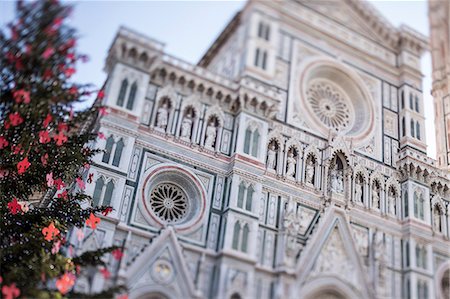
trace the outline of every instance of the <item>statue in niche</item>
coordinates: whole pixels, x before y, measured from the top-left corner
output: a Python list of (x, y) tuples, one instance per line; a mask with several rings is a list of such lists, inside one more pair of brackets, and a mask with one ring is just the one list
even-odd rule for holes
[(272, 142), (269, 146), (268, 150), (267, 159), (267, 169), (271, 170), (275, 170), (276, 168), (276, 158), (277, 154), (275, 144), (273, 143)]
[(167, 102), (165, 100), (159, 109), (158, 107), (157, 113), (156, 126), (156, 127), (164, 130), (167, 128), (169, 111)]
[(439, 208), (436, 205), (433, 212), (433, 225), (434, 229), (436, 232), (440, 232), (441, 230), (441, 217)]
[(359, 202), (363, 203), (363, 186), (362, 179), (359, 177), (358, 176), (356, 181), (355, 188), (355, 200)]
[(373, 185), (372, 200), (372, 206), (378, 209), (380, 208), (380, 195), (379, 188), (377, 184), (378, 183), (374, 183)]
[(380, 287), (384, 286), (384, 285), (386, 281), (386, 270), (385, 272), (386, 266), (386, 250), (383, 238), (383, 233), (379, 232), (376, 232), (374, 236), (373, 247), (374, 256), (376, 265), (378, 272), (378, 284)]
[(314, 162), (312, 157), (310, 157), (307, 162), (306, 169), (306, 183), (312, 185), (314, 185), (314, 177), (315, 171)]
[(193, 117), (192, 113), (189, 109), (186, 114), (183, 118), (181, 126), (181, 138), (190, 140), (189, 139), (191, 138), (192, 125), (193, 121), (192, 122)]
[(297, 253), (300, 249), (300, 245), (297, 241), (296, 237), (300, 230), (302, 218), (300, 214), (297, 210), (296, 203), (290, 200), (287, 204), (285, 215), (283, 222), (283, 225), (286, 231), (286, 261), (287, 265), (292, 266), (295, 264), (295, 257)]
[(391, 190), (388, 194), (388, 212), (393, 216), (395, 216), (395, 193)]
[(343, 193), (344, 189), (343, 178), (343, 174), (342, 170), (339, 170), (333, 169), (331, 173), (331, 186), (333, 191), (337, 193)]
[(287, 167), (286, 176), (291, 177), (295, 177), (296, 157), (295, 159), (294, 155), (294, 151), (295, 150), (291, 149), (288, 154), (287, 161)]
[(210, 121), (206, 129), (206, 133), (205, 146), (206, 148), (213, 149), (214, 148), (217, 134), (217, 128), (214, 121)]

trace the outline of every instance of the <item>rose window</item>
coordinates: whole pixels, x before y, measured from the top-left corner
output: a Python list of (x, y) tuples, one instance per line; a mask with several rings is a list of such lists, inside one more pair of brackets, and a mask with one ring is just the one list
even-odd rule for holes
[(167, 183), (161, 183), (154, 188), (151, 193), (150, 198), (150, 206), (155, 215), (165, 222), (170, 223), (174, 223), (178, 222), (184, 218), (188, 210), (188, 202), (187, 197), (182, 189), (177, 186), (173, 184)]
[(310, 85), (306, 93), (308, 102), (315, 115), (324, 125), (337, 131), (345, 130), (350, 127), (352, 118), (351, 105), (345, 94), (342, 93), (338, 88), (327, 82), (317, 80)]

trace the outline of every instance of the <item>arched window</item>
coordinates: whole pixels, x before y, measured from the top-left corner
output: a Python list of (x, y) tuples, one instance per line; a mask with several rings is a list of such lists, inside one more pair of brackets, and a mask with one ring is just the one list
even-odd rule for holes
[(424, 297), (422, 298), (427, 299), (428, 299), (428, 285), (425, 281), (424, 283), (423, 288)]
[(405, 104), (404, 91), (402, 91), (401, 94), (401, 108), (404, 109), (405, 108)]
[(247, 192), (245, 208), (248, 211), (252, 211), (252, 200), (254, 191), (252, 186), (249, 186), (247, 190)]
[(97, 179), (94, 190), (93, 197), (93, 206), (98, 206), (100, 202), (103, 189), (104, 185), (104, 179), (101, 177)]
[(102, 204), (100, 205), (108, 206), (111, 204), (112, 196), (113, 196), (114, 186), (114, 182), (111, 180), (107, 183), (106, 188), (106, 189)]
[(122, 80), (122, 81), (119, 93), (116, 104), (121, 107), (123, 106), (128, 86), (128, 82), (127, 79)]
[(407, 278), (406, 283), (405, 298), (410, 298), (410, 282), (409, 278)]
[(245, 192), (246, 186), (245, 188), (244, 182), (241, 182), (240, 186), (239, 184), (238, 197), (237, 205), (239, 208), (243, 208), (244, 202), (244, 198)]
[(244, 153), (246, 154), (250, 154), (250, 145), (252, 137), (252, 130), (251, 132), (250, 128), (247, 128), (245, 132), (244, 149)]
[(237, 220), (234, 226), (233, 236), (232, 247), (233, 249), (238, 250), (239, 242), (240, 232), (241, 228), (239, 223)]
[(427, 269), (427, 251), (425, 247), (422, 247), (421, 251), (422, 267), (425, 269)]
[(415, 108), (416, 112), (419, 112), (419, 100), (417, 94), (415, 97)]
[(254, 65), (258, 67), (259, 66), (260, 56), (260, 50), (261, 49), (257, 48), (255, 54), (255, 56)]
[(263, 51), (262, 59), (261, 68), (264, 70), (266, 70), (267, 58), (267, 51)]
[(422, 220), (424, 220), (424, 199), (422, 194), (420, 194), (419, 197), (419, 218)]
[(416, 266), (418, 267), (422, 267), (422, 263), (421, 250), (419, 246), (417, 244), (415, 249), (416, 261)]
[(253, 133), (252, 151), (251, 155), (255, 157), (259, 156), (258, 155), (259, 143), (260, 135), (258, 130), (255, 130)]
[(105, 151), (102, 158), (102, 162), (105, 163), (109, 163), (110, 158), (111, 156), (112, 150), (114, 143), (114, 138), (111, 136), (109, 136), (106, 142), (105, 149)]
[(241, 296), (237, 293), (233, 293), (231, 297), (229, 298), (232, 299), (241, 299)]
[(126, 107), (128, 110), (132, 110), (133, 108), (134, 103), (136, 95), (137, 89), (137, 85), (135, 81), (131, 87), (127, 103)]
[(406, 253), (405, 251), (406, 259), (405, 257), (406, 267), (409, 267), (410, 265), (410, 248), (409, 243), (410, 242), (406, 241), (405, 249)]
[(409, 100), (410, 109), (413, 110), (414, 108), (413, 101), (413, 97), (412, 93), (410, 93)]
[(415, 137), (415, 124), (413, 120), (411, 118), (410, 125), (410, 129), (412, 138), (413, 137)]
[(263, 22), (260, 22), (258, 26), (258, 37), (263, 39), (269, 41), (270, 35), (270, 26), (267, 24)]
[(409, 216), (409, 204), (408, 193), (409, 192), (405, 191), (404, 196), (404, 214), (405, 218)]
[(124, 145), (123, 139), (122, 138), (117, 142), (113, 159), (112, 165), (117, 167), (119, 166), (122, 153)]
[(403, 117), (402, 120), (402, 136), (405, 136), (406, 134), (406, 128), (405, 117)]
[(419, 218), (419, 194), (418, 196), (417, 192), (414, 192), (414, 199), (413, 197), (414, 203), (414, 217)]
[(245, 224), (244, 228), (243, 229), (242, 239), (241, 250), (243, 252), (247, 252), (247, 245), (248, 241), (249, 229), (248, 224)]
[(421, 139), (420, 130), (420, 125), (418, 121), (416, 123), (416, 138), (420, 140)]

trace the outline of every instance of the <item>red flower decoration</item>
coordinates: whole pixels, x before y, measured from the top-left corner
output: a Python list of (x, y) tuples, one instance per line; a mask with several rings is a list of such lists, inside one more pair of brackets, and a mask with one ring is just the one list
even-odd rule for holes
[(81, 190), (84, 190), (85, 188), (85, 184), (82, 178), (78, 177), (77, 179), (76, 177), (76, 182), (78, 186)]
[(18, 173), (21, 174), (23, 174), (29, 168), (31, 164), (28, 160), (28, 157), (25, 157), (24, 159), (17, 164)]
[(74, 53), (71, 53), (67, 54), (66, 58), (72, 62), (76, 61), (75, 60), (75, 54)]
[(53, 173), (51, 172), (47, 174), (46, 177), (47, 185), (48, 187), (52, 187), (54, 184)]
[(106, 138), (104, 134), (105, 133), (99, 132), (98, 131), (98, 135), (99, 139), (101, 139), (105, 140)]
[(66, 135), (65, 135), (63, 131), (60, 131), (58, 134), (53, 137), (56, 142), (57, 147), (58, 146), (62, 146), (65, 142), (67, 142), (68, 139)]
[(56, 282), (56, 286), (59, 292), (63, 294), (63, 295), (67, 293), (74, 285), (76, 280), (75, 275), (66, 272), (66, 273), (59, 278)]
[(67, 77), (71, 77), (76, 71), (75, 68), (67, 68), (64, 72), (64, 73)]
[(20, 144), (18, 145), (13, 145), (11, 149), (12, 149), (13, 154), (17, 154), (21, 153), (22, 155), (23, 151)]
[(47, 59), (53, 55), (55, 51), (54, 50), (54, 49), (50, 47), (48, 48), (43, 52), (42, 57), (45, 59)]
[(102, 213), (105, 217), (106, 216), (111, 212), (113, 211), (113, 208), (111, 207), (107, 207), (106, 209), (102, 211)]
[(68, 198), (68, 194), (67, 190), (64, 190), (63, 192), (57, 195), (58, 198), (62, 198), (67, 200)]
[(44, 132), (44, 130), (39, 132), (39, 142), (43, 144), (45, 144), (51, 141), (51, 139), (49, 135), (49, 132), (45, 130)]
[(106, 279), (110, 278), (111, 274), (106, 268), (101, 268), (100, 271), (104, 278), (105, 279)]
[(9, 115), (9, 120), (11, 125), (14, 126), (20, 125), (24, 121), (20, 114), (17, 112), (16, 112)]
[(4, 136), (0, 136), (0, 149), (2, 149), (8, 146), (9, 144), (9, 143), (5, 137)]
[(54, 180), (54, 185), (56, 186), (57, 190), (60, 190), (65, 187), (65, 183), (63, 182), (61, 178), (56, 178), (58, 179)]
[(68, 125), (66, 123), (62, 122), (61, 121), (58, 125), (57, 130), (60, 131), (68, 131)]
[(111, 252), (111, 253), (116, 260), (120, 260), (123, 256), (123, 252), (120, 249), (116, 249)]
[(43, 166), (46, 166), (47, 164), (48, 159), (48, 155), (47, 153), (42, 156), (41, 157), (41, 162)]
[(46, 128), (47, 128), (47, 127), (50, 123), (52, 121), (52, 117), (51, 114), (47, 114), (47, 115), (44, 121), (43, 122), (43, 127)]
[(103, 99), (105, 95), (104, 90), (100, 90), (98, 93), (97, 98), (99, 99)]
[(87, 225), (93, 229), (97, 229), (96, 228), (98, 224), (99, 222), (100, 224), (100, 218), (95, 216), (93, 213), (91, 213), (89, 218), (86, 221), (86, 225)]
[(17, 103), (21, 103), (22, 101), (26, 104), (29, 104), (30, 102), (30, 92), (26, 91), (22, 89), (20, 90), (14, 91), (13, 94), (14, 99), (16, 102)]
[(76, 96), (78, 93), (78, 91), (77, 87), (74, 86), (70, 88), (69, 91), (70, 94)]
[(10, 213), (14, 215), (22, 211), (22, 207), (18, 202), (16, 198), (15, 198), (10, 202), (9, 202), (7, 206), (10, 211)]
[(20, 296), (20, 290), (17, 288), (15, 283), (11, 283), (13, 284), (2, 286), (2, 293), (4, 297), (4, 299), (14, 299)]
[(45, 238), (45, 240), (50, 241), (60, 233), (59, 229), (58, 229), (55, 227), (53, 222), (51, 222), (48, 226), (43, 228), (42, 231), (43, 234)]
[(105, 107), (100, 107), (99, 110), (99, 114), (100, 116), (104, 116), (108, 114), (107, 108)]

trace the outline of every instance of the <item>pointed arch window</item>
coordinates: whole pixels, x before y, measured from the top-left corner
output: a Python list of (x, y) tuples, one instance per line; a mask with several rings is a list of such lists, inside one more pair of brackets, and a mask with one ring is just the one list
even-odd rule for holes
[(410, 132), (412, 137), (415, 137), (415, 125), (414, 120), (411, 119), (410, 124), (410, 131), (412, 132)]
[(100, 202), (103, 190), (104, 185), (105, 183), (103, 178), (101, 177), (97, 179), (94, 190), (93, 197), (93, 206), (98, 206)]
[(403, 117), (402, 120), (402, 136), (405, 136), (406, 134), (406, 128), (405, 117)]
[(244, 149), (244, 153), (249, 154), (250, 154), (250, 146), (252, 134), (252, 130), (251, 132), (250, 128), (247, 128), (245, 132)]
[(131, 87), (127, 103), (126, 108), (129, 110), (133, 110), (134, 103), (137, 91), (137, 84), (138, 83), (134, 82)]
[(114, 182), (111, 180), (107, 183), (105, 193), (103, 200), (102, 205), (109, 206), (111, 203), (114, 190)]
[(258, 155), (258, 153), (259, 145), (260, 135), (258, 130), (255, 130), (253, 133), (252, 147), (252, 151), (251, 155), (255, 157), (259, 156)]
[(242, 238), (241, 251), (243, 252), (247, 252), (248, 240), (249, 233), (249, 229), (248, 224), (245, 224), (243, 229)]
[(252, 205), (253, 195), (254, 191), (252, 186), (249, 186), (247, 190), (246, 200), (245, 209), (248, 211), (252, 211)]
[(233, 237), (232, 244), (232, 248), (236, 250), (238, 250), (240, 234), (241, 229), (240, 225), (238, 221), (237, 220), (234, 226)]
[(258, 37), (263, 39), (267, 41), (269, 41), (270, 37), (270, 27), (267, 23), (261, 22), (260, 22), (258, 26)]
[(238, 208), (244, 209), (250, 212), (252, 211), (252, 205), (253, 195), (255, 191), (252, 185), (247, 184), (243, 181), (242, 181), (239, 186), (238, 192), (237, 205)]
[(106, 142), (105, 149), (105, 151), (102, 158), (102, 162), (106, 163), (110, 163), (109, 162), (111, 155), (114, 144), (114, 139), (112, 135), (110, 136), (109, 136)]
[(244, 199), (246, 188), (244, 182), (241, 182), (240, 186), (239, 184), (238, 197), (237, 205), (239, 208), (243, 208), (244, 203)]
[(105, 178), (101, 177), (96, 180), (94, 191), (92, 196), (93, 200), (93, 206), (109, 206), (111, 205), (115, 184), (114, 186), (114, 182), (111, 178), (106, 184)]
[(416, 138), (420, 140), (421, 139), (420, 130), (420, 125), (418, 121), (416, 123)]
[(415, 108), (416, 112), (419, 112), (419, 99), (417, 95), (415, 97)]
[(260, 135), (258, 129), (258, 127), (256, 126), (252, 128), (252, 124), (246, 129), (245, 133), (244, 148), (244, 153), (252, 156), (256, 158), (258, 157), (259, 143), (260, 139)]
[(119, 166), (122, 153), (124, 147), (124, 143), (122, 138), (117, 142), (116, 147), (112, 164), (114, 166)]
[(128, 81), (129, 80), (125, 79), (123, 80), (122, 80), (120, 89), (116, 104), (121, 107), (124, 105), (125, 97), (127, 92), (128, 86)]
[(401, 94), (401, 108), (404, 109), (405, 107), (405, 102), (404, 91), (402, 91)]
[(409, 202), (408, 193), (409, 192), (405, 191), (404, 196), (404, 214), (405, 218), (409, 217)]
[(412, 92), (409, 97), (409, 105), (411, 110), (415, 109), (414, 108), (413, 101), (413, 97)]

